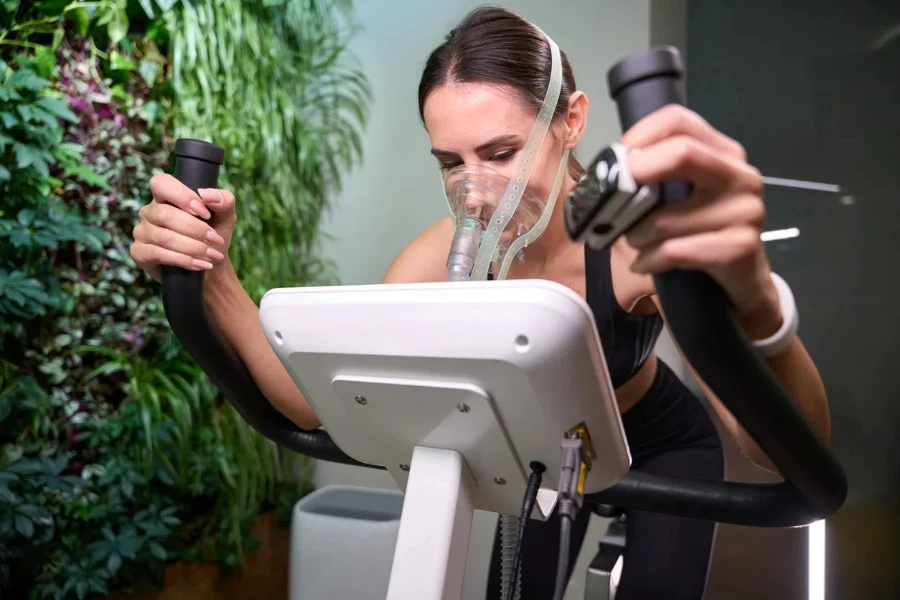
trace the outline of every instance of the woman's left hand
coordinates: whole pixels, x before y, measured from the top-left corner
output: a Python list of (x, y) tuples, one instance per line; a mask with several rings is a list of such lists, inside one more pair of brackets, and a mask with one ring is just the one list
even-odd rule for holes
[(692, 197), (682, 203), (655, 209), (626, 235), (629, 244), (639, 252), (631, 270), (651, 275), (679, 268), (705, 271), (719, 283), (730, 298), (748, 334), (754, 339), (762, 339), (778, 330), (782, 318), (777, 291), (772, 280), (769, 265), (760, 236), (765, 214), (762, 196), (763, 184), (760, 172), (747, 163), (745, 151), (741, 145), (716, 130), (698, 115), (682, 107), (673, 105), (664, 108), (639, 121), (624, 135), (622, 142), (632, 153), (629, 164), (638, 185), (673, 179), (685, 181), (693, 185)]

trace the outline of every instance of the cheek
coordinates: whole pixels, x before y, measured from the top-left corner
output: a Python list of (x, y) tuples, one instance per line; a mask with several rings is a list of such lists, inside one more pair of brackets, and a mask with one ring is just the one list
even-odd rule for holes
[(543, 146), (535, 163), (529, 182), (529, 189), (539, 197), (542, 201), (546, 201), (551, 189), (559, 166), (559, 162), (561, 158), (562, 149), (556, 141), (548, 137)]

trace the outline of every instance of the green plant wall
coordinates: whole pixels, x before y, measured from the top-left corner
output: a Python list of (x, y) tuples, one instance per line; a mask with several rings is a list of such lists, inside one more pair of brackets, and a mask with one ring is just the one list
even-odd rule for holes
[(161, 585), (165, 564), (177, 559), (215, 560), (224, 574), (242, 566), (244, 553), (256, 547), (249, 528), (260, 513), (274, 509), (284, 522), (293, 503), (310, 488), (310, 462), (273, 446), (245, 424), (178, 344), (165, 322), (157, 285), (137, 270), (127, 251), (139, 207), (149, 201), (149, 178), (169, 166), (174, 138), (185, 135), (213, 140), (226, 148), (225, 185), (236, 192), (240, 214), (233, 259), (251, 294), (258, 298), (269, 287), (334, 281), (329, 264), (317, 256), (318, 223), (344, 171), (359, 160), (359, 137), (365, 122), (369, 87), (345, 51), (349, 4), (323, 1), (127, 0), (21, 2), (0, 0), (0, 291), (0, 598), (95, 598), (116, 589), (141, 590)]

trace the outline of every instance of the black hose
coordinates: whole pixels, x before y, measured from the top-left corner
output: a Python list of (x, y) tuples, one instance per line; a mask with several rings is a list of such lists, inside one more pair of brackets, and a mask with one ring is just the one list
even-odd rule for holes
[(532, 470), (527, 484), (520, 516), (518, 532), (513, 560), (511, 581), (506, 600), (514, 600), (518, 582), (522, 549), (527, 526), (536, 501), (537, 496), (542, 480), (542, 475), (546, 468), (542, 463), (534, 461), (529, 464)]
[(563, 600), (568, 582), (569, 567), (572, 524), (572, 516), (569, 514), (560, 514), (560, 544), (559, 549), (553, 600)]

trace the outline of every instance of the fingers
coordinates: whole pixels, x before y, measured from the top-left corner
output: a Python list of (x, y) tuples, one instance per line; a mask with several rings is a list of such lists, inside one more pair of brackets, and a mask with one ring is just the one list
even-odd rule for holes
[(150, 184), (153, 197), (158, 203), (167, 203), (177, 207), (186, 212), (203, 219), (209, 219), (211, 215), (209, 211), (201, 201), (199, 196), (177, 179), (169, 174), (158, 174), (151, 178)]
[(161, 204), (155, 200), (140, 209), (139, 214), (142, 221), (163, 229), (170, 230), (182, 235), (205, 243), (209, 242), (221, 246), (226, 242), (211, 226), (176, 207), (168, 204)]
[(234, 211), (235, 207), (235, 200), (234, 196), (230, 191), (211, 188), (198, 189), (200, 197), (206, 206), (215, 213), (223, 215)]
[(636, 182), (640, 185), (671, 179), (686, 181), (697, 187), (713, 190), (739, 190), (761, 196), (763, 184), (759, 171), (746, 163), (716, 151), (713, 147), (687, 135), (677, 135), (643, 148), (641, 152), (633, 155), (630, 159), (630, 167)]
[(709, 231), (716, 231), (739, 225), (746, 225), (761, 230), (766, 214), (764, 203), (759, 197), (748, 194), (731, 195), (713, 200), (708, 195), (695, 193), (689, 200), (679, 204), (660, 207), (652, 212), (626, 234), (626, 238), (631, 246), (639, 250), (655, 245), (671, 238), (688, 236)]
[(658, 244), (644, 248), (631, 267), (632, 271), (646, 274), (663, 272), (675, 269), (714, 270), (727, 268), (743, 261), (755, 259), (758, 255), (761, 244), (758, 230), (750, 226), (739, 226), (715, 231), (709, 231), (687, 236), (668, 239)]
[(136, 241), (131, 247), (131, 255), (137, 265), (141, 268), (148, 271), (155, 270), (158, 265), (171, 265), (190, 270), (208, 270), (213, 268), (213, 264), (208, 260), (201, 259), (157, 245)]
[(746, 153), (742, 145), (718, 131), (696, 113), (684, 107), (676, 105), (669, 105), (640, 120), (626, 132), (622, 139), (622, 144), (629, 148), (642, 149), (666, 139), (677, 136), (686, 136), (691, 137), (725, 155), (729, 158), (742, 162), (746, 160)]
[(134, 234), (135, 241), (157, 246), (182, 254), (191, 256), (199, 259), (220, 262), (224, 259), (224, 254), (210, 245), (217, 235), (212, 231), (202, 240), (185, 235), (174, 230), (154, 225), (148, 222), (141, 222), (135, 227)]

